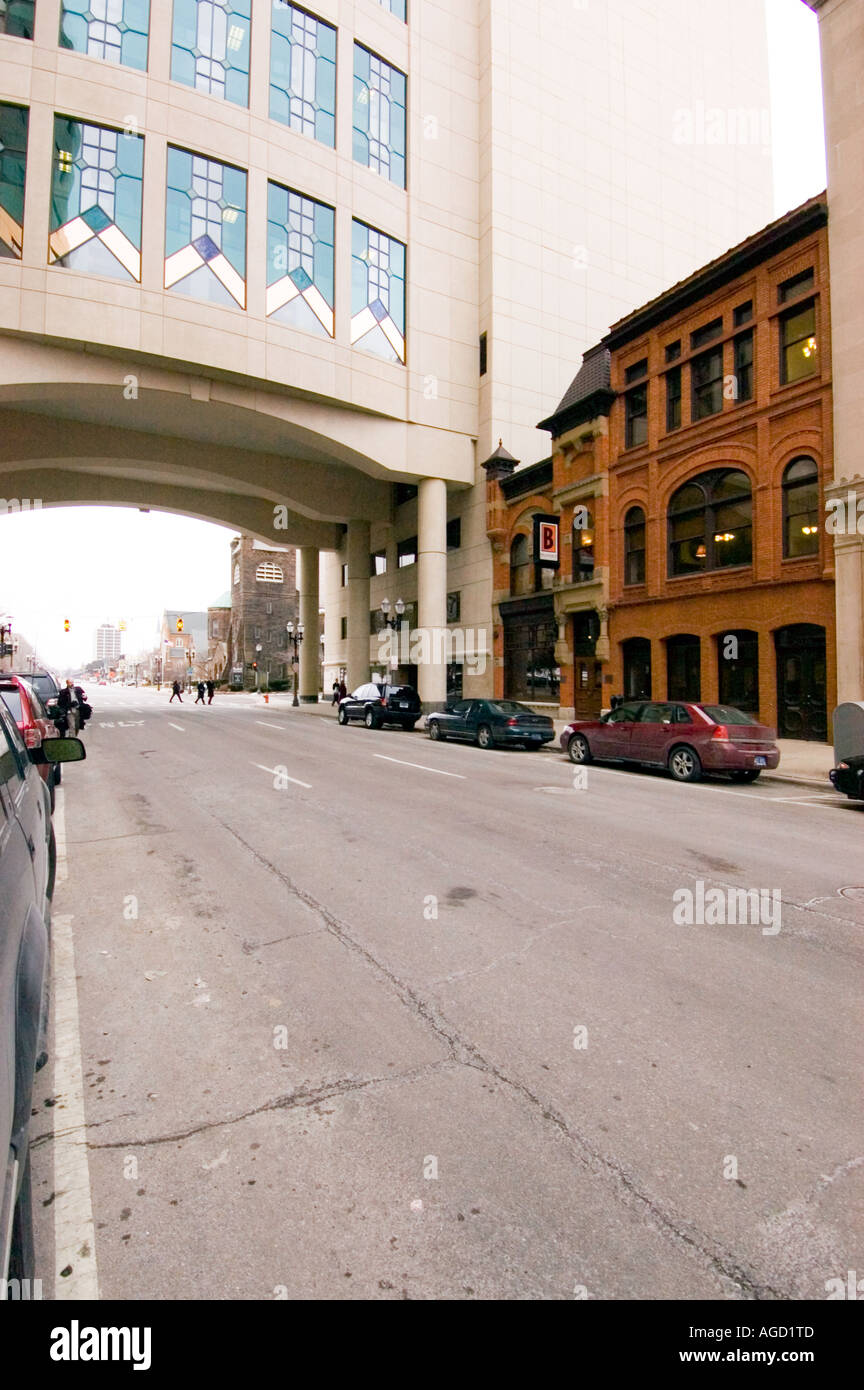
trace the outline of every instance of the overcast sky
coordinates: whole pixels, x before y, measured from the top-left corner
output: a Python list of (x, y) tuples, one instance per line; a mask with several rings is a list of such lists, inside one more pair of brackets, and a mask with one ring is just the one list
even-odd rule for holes
[[(204, 610), (229, 588), (229, 540), (232, 530), (176, 516), (121, 508), (66, 508), (0, 517), (0, 619), (11, 613), (15, 625), (35, 646), (45, 662), (60, 669), (93, 660), (95, 629), (103, 622), (127, 622), (126, 654), (133, 655), (154, 646), (157, 620), (164, 607)], [(801, 0), (766, 0), (771, 67), (775, 213), (776, 217), (826, 187), (817, 19)], [(70, 635), (63, 634), (63, 618), (70, 619)]]

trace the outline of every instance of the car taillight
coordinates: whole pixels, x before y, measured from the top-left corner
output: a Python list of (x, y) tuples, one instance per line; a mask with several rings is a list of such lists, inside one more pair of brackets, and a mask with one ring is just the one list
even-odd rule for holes
[(721, 724), (716, 726), (712, 734), (712, 739), (716, 739), (729, 741), (729, 734), (727, 726)]
[(35, 749), (41, 747), (41, 734), (37, 727), (29, 727), (24, 730), (24, 736), (25, 746), (29, 749)]
[(518, 718), (512, 717), (507, 720), (507, 726), (516, 726), (518, 723)]
[(837, 766), (838, 769), (848, 770), (849, 764), (842, 760)]
[(388, 702), (386, 697), (382, 697), (379, 702), (382, 706), (386, 707)]

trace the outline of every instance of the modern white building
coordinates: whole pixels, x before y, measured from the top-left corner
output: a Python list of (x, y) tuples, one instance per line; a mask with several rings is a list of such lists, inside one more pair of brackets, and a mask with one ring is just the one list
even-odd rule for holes
[[(105, 502), (166, 509), (220, 521), (260, 540), (299, 546), (300, 618), (314, 631), (321, 597), (326, 612), (324, 687), (343, 668), (353, 686), (377, 663), (380, 601), (403, 599), (411, 622), (434, 634), (471, 629), (490, 650), (491, 570), (482, 464), (499, 442), (528, 464), (549, 447), (534, 424), (555, 408), (583, 352), (613, 321), (770, 219), (771, 166), (766, 38), (762, 0), (406, 0), (166, 0), (118, 0), (110, 16), (68, 0), (17, 0), (0, 11), (0, 494), (41, 497), (44, 505)], [(447, 659), (440, 648), (416, 672), (423, 701), (444, 697)], [(314, 699), (319, 667), (310, 643), (301, 656), (301, 695)], [(491, 689), (491, 673), (478, 670), (462, 682), (466, 694)]]
[(94, 654), (95, 659), (104, 662), (106, 666), (113, 666), (121, 655), (122, 647), (122, 633), (117, 627), (106, 622), (98, 628), (95, 635)]

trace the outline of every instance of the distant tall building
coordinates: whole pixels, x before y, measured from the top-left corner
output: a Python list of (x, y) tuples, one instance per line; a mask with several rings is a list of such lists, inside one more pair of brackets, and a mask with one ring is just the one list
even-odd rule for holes
[(107, 623), (100, 626), (97, 630), (95, 638), (95, 659), (114, 666), (121, 653), (122, 634), (118, 628), (111, 624)]

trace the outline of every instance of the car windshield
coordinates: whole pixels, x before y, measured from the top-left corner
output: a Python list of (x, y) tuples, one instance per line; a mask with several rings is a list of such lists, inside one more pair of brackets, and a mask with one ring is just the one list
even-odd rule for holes
[(4, 689), (0, 691), (0, 695), (16, 722), (21, 721), (23, 717), (22, 710), (22, 705), (20, 693), (17, 689)]
[(58, 693), (58, 691), (53, 678), (47, 675), (35, 675), (29, 678), (30, 682), (43, 700), (51, 698)]
[(701, 707), (706, 715), (717, 724), (734, 725), (753, 725), (757, 722), (753, 717), (734, 707), (719, 705), (705, 705)]
[(508, 715), (525, 714), (529, 714), (534, 713), (528, 707), (518, 702), (512, 701), (489, 701), (489, 708), (494, 712)]

